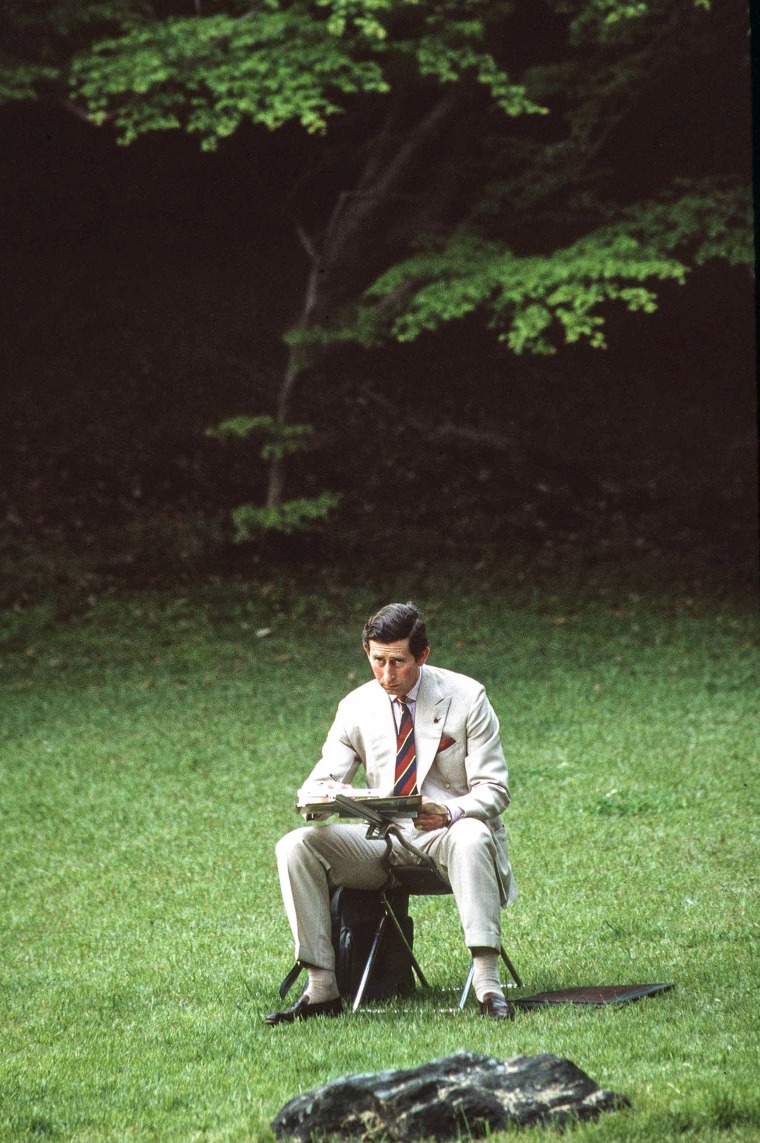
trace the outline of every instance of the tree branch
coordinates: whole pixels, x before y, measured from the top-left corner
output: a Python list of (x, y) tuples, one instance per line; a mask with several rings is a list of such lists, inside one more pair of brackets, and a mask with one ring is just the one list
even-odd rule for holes
[(519, 454), (523, 449), (514, 437), (458, 423), (446, 422), (436, 424), (420, 420), (409, 413), (408, 409), (399, 410), (398, 406), (366, 386), (362, 386), (360, 390), (363, 397), (389, 414), (397, 425), (400, 411), (404, 424), (415, 430), (425, 441), (457, 441)]
[(323, 250), (325, 260), (334, 263), (348, 244), (356, 240), (358, 233), (367, 227), (379, 204), (387, 201), (423, 145), (433, 136), (457, 104), (457, 95), (448, 93), (434, 105), (404, 137), (394, 156), (384, 165), (375, 153), (369, 158), (355, 190), (341, 194), (325, 235)]
[[(76, 104), (72, 99), (66, 97), (58, 100), (59, 105), (72, 115), (92, 126), (93, 122), (91, 115), (86, 109)], [(113, 115), (109, 113), (104, 115), (103, 121), (109, 121), (113, 119)]]
[(296, 232), (301, 243), (307, 254), (312, 262), (318, 261), (318, 252), (311, 238), (300, 223), (296, 223)]

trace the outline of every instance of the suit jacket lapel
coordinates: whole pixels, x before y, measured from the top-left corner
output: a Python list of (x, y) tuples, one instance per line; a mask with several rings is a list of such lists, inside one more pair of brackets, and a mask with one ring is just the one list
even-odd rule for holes
[(423, 667), (422, 680), (418, 694), (415, 721), (415, 743), (417, 758), (417, 783), (419, 790), (432, 765), (439, 746), (445, 718), (451, 699), (442, 689), (439, 681), (430, 670)]

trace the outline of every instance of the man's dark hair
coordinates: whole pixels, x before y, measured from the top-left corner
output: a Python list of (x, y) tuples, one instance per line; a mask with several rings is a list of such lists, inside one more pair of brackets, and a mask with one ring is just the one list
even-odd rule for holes
[(391, 603), (382, 608), (368, 620), (363, 629), (362, 641), (366, 648), (371, 640), (383, 644), (388, 644), (408, 638), (410, 651), (417, 660), (429, 645), (425, 624), (417, 608), (411, 602), (403, 603)]

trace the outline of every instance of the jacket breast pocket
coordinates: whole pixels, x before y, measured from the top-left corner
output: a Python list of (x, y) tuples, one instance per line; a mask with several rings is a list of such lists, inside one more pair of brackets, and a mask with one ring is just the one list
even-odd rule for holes
[(449, 735), (442, 735), (436, 754), (437, 758), (456, 745), (456, 739)]

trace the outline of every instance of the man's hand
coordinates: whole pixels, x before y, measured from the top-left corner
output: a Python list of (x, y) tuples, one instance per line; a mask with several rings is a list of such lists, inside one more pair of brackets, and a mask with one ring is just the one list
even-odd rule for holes
[(423, 796), (421, 808), (416, 817), (414, 824), (417, 829), (426, 832), (446, 828), (450, 821), (450, 815), (443, 805)]
[(320, 779), (305, 783), (297, 792), (297, 806), (316, 803), (332, 801), (336, 793), (341, 793), (350, 795), (358, 793), (352, 786), (331, 777), (327, 779)]

